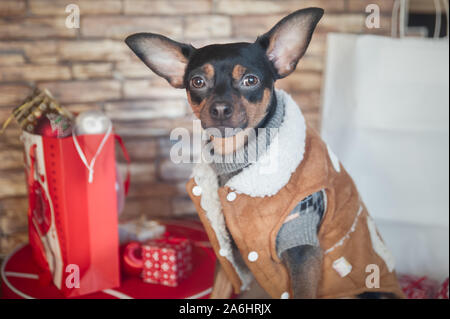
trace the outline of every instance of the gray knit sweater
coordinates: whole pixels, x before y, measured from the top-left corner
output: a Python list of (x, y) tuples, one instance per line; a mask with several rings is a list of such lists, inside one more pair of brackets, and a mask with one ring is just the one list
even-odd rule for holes
[(222, 186), (233, 176), (239, 173), (244, 168), (255, 162), (265, 153), (274, 137), (278, 134), (278, 130), (282, 123), (285, 113), (285, 109), (284, 105), (280, 103), (276, 103), (275, 109), (262, 129), (257, 129), (253, 132), (254, 134), (249, 136), (246, 145), (237, 150), (233, 153), (226, 155), (214, 154), (212, 166), (219, 178), (218, 178), (220, 186)]
[(325, 209), (325, 191), (319, 191), (307, 197), (300, 202), (287, 217), (278, 234), (276, 240), (276, 250), (279, 257), (286, 250), (297, 246), (308, 245), (318, 247), (319, 243), (317, 235), (319, 225)]

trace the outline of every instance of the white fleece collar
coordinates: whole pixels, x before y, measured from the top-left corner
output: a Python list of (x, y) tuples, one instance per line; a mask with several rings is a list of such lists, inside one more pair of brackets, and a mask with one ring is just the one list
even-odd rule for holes
[(287, 184), (292, 174), (296, 169), (302, 160), (304, 155), (306, 134), (306, 126), (304, 118), (299, 107), (292, 98), (292, 97), (282, 90), (276, 90), (277, 103), (283, 103), (285, 106), (285, 113), (283, 122), (276, 137), (272, 141), (266, 153), (255, 162), (230, 179), (226, 185), (236, 192), (245, 194), (254, 197), (262, 197), (274, 195)]
[(219, 254), (228, 259), (235, 269), (241, 281), (241, 290), (244, 290), (248, 289), (253, 277), (246, 265), (236, 258), (229, 233), (222, 212), (222, 208), (218, 193), (218, 179), (212, 167), (206, 163), (200, 163), (195, 165), (192, 174), (197, 185), (201, 187), (202, 191), (201, 195), (200, 204), (202, 208), (205, 212), (210, 224), (213, 229), (219, 244)]

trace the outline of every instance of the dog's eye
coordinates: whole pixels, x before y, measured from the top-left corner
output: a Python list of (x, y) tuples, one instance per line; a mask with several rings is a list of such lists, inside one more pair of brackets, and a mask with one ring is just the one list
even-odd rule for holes
[(205, 82), (203, 78), (199, 76), (194, 76), (191, 80), (191, 84), (193, 87), (198, 89), (203, 87), (205, 86)]
[(245, 76), (242, 83), (244, 84), (242, 85), (249, 87), (257, 85), (259, 82), (259, 78), (253, 75), (248, 75), (246, 76)]

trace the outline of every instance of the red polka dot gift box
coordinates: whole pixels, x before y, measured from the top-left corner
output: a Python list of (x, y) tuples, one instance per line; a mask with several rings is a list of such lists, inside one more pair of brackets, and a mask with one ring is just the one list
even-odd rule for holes
[(189, 276), (192, 270), (192, 249), (190, 241), (186, 238), (167, 237), (159, 239), (152, 240), (142, 245), (143, 270), (142, 275), (143, 281), (149, 283), (160, 284), (167, 286), (176, 287), (181, 281)]

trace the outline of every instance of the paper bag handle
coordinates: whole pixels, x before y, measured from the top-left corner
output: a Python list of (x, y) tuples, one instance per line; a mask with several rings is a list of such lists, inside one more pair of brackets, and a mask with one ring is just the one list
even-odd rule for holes
[[(399, 24), (399, 37), (404, 39), (405, 35), (405, 28), (407, 24), (407, 14), (409, 10), (409, 0), (395, 0), (392, 11), (391, 24), (391, 36), (396, 38), (397, 32), (397, 28)], [(441, 27), (441, 15), (442, 9), (441, 5), (440, 0), (434, 0), (435, 9), (436, 13), (436, 20), (435, 25), (434, 34), (433, 38), (438, 39)], [(444, 0), (444, 12), (446, 17), (447, 23), (447, 29), (446, 31), (448, 39), (449, 35), (449, 19), (450, 21), (448, 3)], [(398, 24), (398, 18), (401, 21)]]

